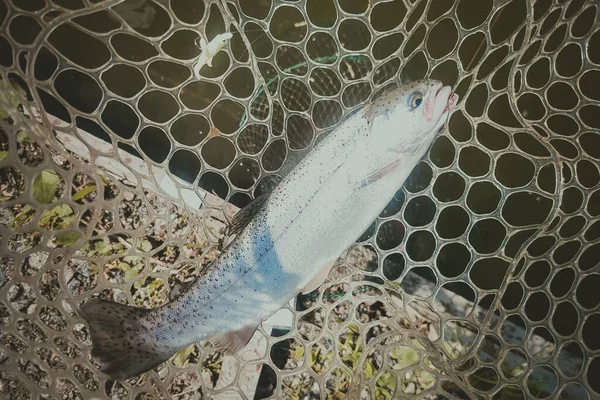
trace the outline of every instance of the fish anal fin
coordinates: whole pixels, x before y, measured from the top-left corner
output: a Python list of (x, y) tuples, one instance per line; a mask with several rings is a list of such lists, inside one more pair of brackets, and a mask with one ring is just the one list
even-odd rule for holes
[(235, 215), (232, 220), (227, 233), (230, 236), (239, 234), (249, 223), (262, 207), (268, 198), (268, 194), (266, 193), (256, 198), (243, 208), (239, 211)]
[(216, 348), (222, 349), (229, 353), (236, 353), (244, 348), (248, 344), (257, 328), (259, 325), (249, 325), (235, 331), (231, 331), (209, 337), (208, 341)]

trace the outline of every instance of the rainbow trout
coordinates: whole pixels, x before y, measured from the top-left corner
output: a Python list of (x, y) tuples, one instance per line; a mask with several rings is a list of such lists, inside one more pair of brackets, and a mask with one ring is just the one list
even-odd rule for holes
[(235, 351), (244, 347), (259, 324), (281, 308), (300, 292), (306, 292), (323, 282), (328, 268), (373, 222), (401, 186), (446, 123), (450, 110), (459, 98), (438, 81), (429, 80), (410, 83), (388, 92), (348, 117), (304, 158), (268, 196), (258, 198), (235, 216), (233, 224), (238, 235), (213, 263), (208, 270), (171, 302), (159, 308), (147, 310), (96, 299), (89, 300), (81, 308), (89, 324), (93, 346), (91, 354), (103, 364), (102, 371), (114, 379), (123, 379), (139, 375), (166, 360), (180, 349), (195, 342), (207, 340), (216, 346)]

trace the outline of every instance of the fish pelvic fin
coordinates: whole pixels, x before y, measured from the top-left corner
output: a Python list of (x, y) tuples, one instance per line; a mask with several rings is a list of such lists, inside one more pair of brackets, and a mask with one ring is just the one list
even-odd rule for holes
[(324, 265), (304, 288), (302, 288), (301, 293), (306, 294), (310, 293), (318, 288), (323, 285), (328, 276), (331, 269), (335, 264), (337, 262), (337, 258), (329, 262)]
[(258, 328), (258, 325), (248, 325), (238, 330), (222, 333), (208, 338), (208, 342), (212, 344), (216, 348), (221, 349), (230, 354), (236, 353), (244, 348), (248, 344), (257, 328)]
[(115, 380), (122, 380), (136, 376), (153, 368), (167, 359), (179, 349), (156, 342), (153, 335), (142, 323), (144, 317), (148, 314), (149, 310), (129, 306), (93, 298), (85, 303), (81, 308), (89, 326), (92, 342), (92, 350), (91, 355), (102, 364), (101, 371)]

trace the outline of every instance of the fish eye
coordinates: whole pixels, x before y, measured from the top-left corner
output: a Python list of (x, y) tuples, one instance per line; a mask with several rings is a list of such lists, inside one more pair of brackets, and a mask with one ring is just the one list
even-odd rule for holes
[(410, 98), (409, 99), (409, 105), (410, 111), (414, 111), (416, 109), (421, 105), (423, 100), (423, 96), (421, 93), (417, 92), (413, 94), (412, 94)]

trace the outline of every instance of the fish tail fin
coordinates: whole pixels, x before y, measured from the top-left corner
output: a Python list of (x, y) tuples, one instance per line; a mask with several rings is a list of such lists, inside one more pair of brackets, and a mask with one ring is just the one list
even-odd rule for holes
[(86, 302), (81, 308), (88, 322), (92, 341), (92, 356), (103, 364), (101, 370), (115, 380), (129, 379), (153, 368), (169, 358), (178, 349), (156, 342), (152, 333), (143, 323), (150, 310), (133, 307), (113, 302), (100, 300), (95, 298)]

